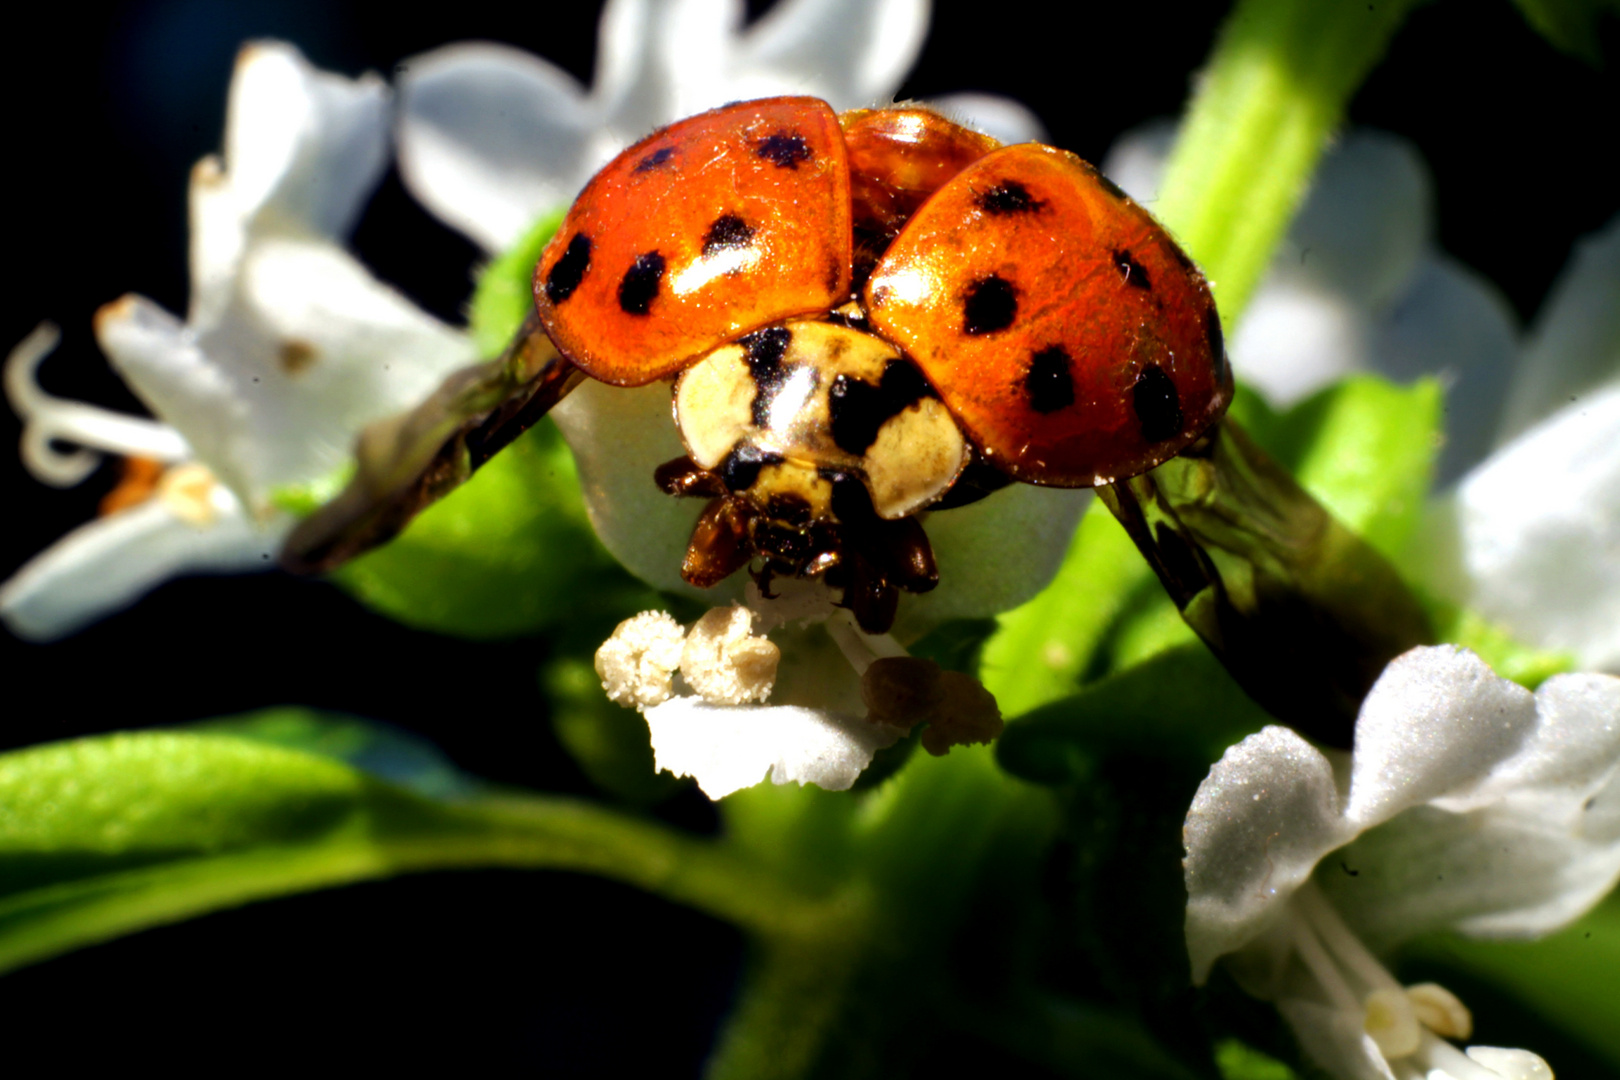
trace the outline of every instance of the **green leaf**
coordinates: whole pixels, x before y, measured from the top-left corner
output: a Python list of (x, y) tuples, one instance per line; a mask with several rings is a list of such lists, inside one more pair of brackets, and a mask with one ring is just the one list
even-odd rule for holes
[(652, 593), (622, 570), (596, 539), (587, 519), (572, 456), (553, 424), (544, 420), (483, 466), (469, 481), (418, 515), (398, 538), (338, 569), (333, 578), (362, 602), (409, 626), (480, 640), (538, 632), (575, 617), (583, 607), (605, 614), (631, 615)]
[(1557, 49), (1575, 56), (1596, 67), (1601, 67), (1603, 60), (1598, 24), (1603, 17), (1620, 14), (1620, 0), (1514, 0), (1522, 15), (1532, 28)]
[(1163, 590), (1123, 529), (1102, 504), (1094, 502), (1085, 515), (1055, 578), (1040, 594), (1020, 607), (997, 617), (997, 629), (984, 644), (980, 674), (985, 685), (996, 697), (1004, 716), (1015, 717), (1071, 693), (1088, 674), (1094, 655), (1115, 621), (1137, 597), (1163, 597)]
[(563, 654), (548, 661), (539, 674), (550, 705), (550, 721), (556, 737), (590, 779), (602, 789), (631, 804), (643, 806), (655, 804), (690, 784), (655, 768), (647, 723), (638, 711), (609, 702), (590, 658)]
[(492, 357), (498, 355), (518, 329), (534, 302), (532, 283), (534, 269), (545, 246), (560, 225), (566, 213), (566, 208), (559, 208), (540, 217), (522, 237), (481, 271), (470, 306), (469, 327), (481, 356)]
[[(814, 904), (743, 862), (722, 846), (573, 800), (486, 792), (445, 801), (379, 779), (342, 758), (383, 762), (420, 789), (449, 768), (409, 738), (346, 719), (333, 723), (308, 710), (274, 710), (186, 731), (153, 731), (105, 736), (31, 748), (0, 756), (0, 972), (126, 933), (265, 898), (419, 870), (501, 866), (581, 870), (633, 884), (756, 930), (807, 917)], [(291, 745), (321, 747), (315, 754)]]
[(1440, 445), (1444, 393), (1436, 380), (1424, 379), (1403, 387), (1373, 375), (1355, 375), (1336, 383), (1250, 431), (1258, 443), (1290, 469), (1298, 481), (1336, 517), (1388, 558), (1398, 555), (1418, 523)]
[(1039, 783), (1061, 784), (1091, 775), (1100, 760), (1113, 753), (1153, 753), (1187, 759), (1205, 770), (1230, 745), (1270, 722), (1269, 716), (1249, 698), (1201, 642), (1180, 645), (1087, 687), (1082, 692), (1039, 708), (1005, 731), (996, 746), (998, 762), (1011, 773)]
[(1237, 1039), (1228, 1038), (1219, 1041), (1215, 1048), (1216, 1063), (1223, 1080), (1295, 1080), (1297, 1074), (1285, 1064), (1251, 1047)]
[(1576, 670), (1576, 660), (1571, 654), (1542, 650), (1520, 644), (1503, 629), (1474, 612), (1441, 602), (1433, 602), (1431, 606), (1439, 640), (1466, 646), (1480, 656), (1499, 676), (1510, 679), (1533, 690), (1552, 675)]

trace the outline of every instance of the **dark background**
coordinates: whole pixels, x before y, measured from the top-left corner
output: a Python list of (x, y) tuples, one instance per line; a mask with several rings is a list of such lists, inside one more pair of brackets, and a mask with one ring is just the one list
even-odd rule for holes
[[(663, 1076), (695, 1073), (731, 994), (742, 946), (729, 929), (610, 884), (569, 875), (488, 872), (432, 875), (263, 904), (102, 946), (0, 979), (0, 1013), (13, 1033), (72, 1062), (150, 1060), (198, 1068), (258, 1059), (394, 1064), (453, 1054), (461, 1064), (539, 1066), (557, 1076), (652, 1066)], [(186, 307), (185, 187), (192, 162), (219, 147), (231, 60), (242, 40), (266, 36), (292, 40), (319, 66), (357, 75), (448, 42), (479, 37), (523, 46), (590, 80), (597, 6), (442, 4), (430, 15), (378, 3), (155, 1), (38, 5), (3, 67), (10, 190), (1, 248), (12, 265), (0, 318), (0, 345), (8, 348), (44, 317), (62, 325), (65, 341), (41, 373), (51, 393), (140, 411), (95, 348), (89, 321), (97, 306), (134, 290), (179, 313)], [(428, 735), (465, 769), (503, 781), (579, 793), (591, 789), (551, 739), (533, 674), (540, 642), (477, 645), (407, 630), (368, 613), (328, 586), (271, 575), (171, 582), (132, 609), (60, 644), (29, 646), (0, 631), (0, 671), (8, 685), (0, 748), (123, 728), (163, 725), (285, 702), (356, 712)], [(1620, 81), (1553, 50), (1529, 32), (1507, 0), (1442, 0), (1416, 12), (1351, 108), (1352, 121), (1398, 132), (1417, 142), (1436, 176), (1440, 244), (1501, 286), (1522, 318), (1532, 317), (1577, 237), (1601, 227), (1620, 207), (1611, 163)], [(1223, 10), (1215, 4), (1189, 15), (1144, 2), (1093, 7), (1082, 33), (1057, 32), (1034, 5), (944, 3), (903, 97), (982, 89), (1017, 97), (1040, 113), (1055, 143), (1098, 161), (1118, 133), (1144, 120), (1179, 112)], [(390, 173), (354, 238), (367, 264), (443, 319), (457, 320), (477, 251), (416, 208)], [(105, 467), (81, 487), (62, 492), (33, 482), (11, 451), (20, 425), (0, 408), (4, 502), (0, 576), (91, 516), (115, 477)], [(666, 814), (699, 829), (712, 819), (695, 795)], [(1620, 56), (1613, 19), (1607, 24), (1606, 55)]]

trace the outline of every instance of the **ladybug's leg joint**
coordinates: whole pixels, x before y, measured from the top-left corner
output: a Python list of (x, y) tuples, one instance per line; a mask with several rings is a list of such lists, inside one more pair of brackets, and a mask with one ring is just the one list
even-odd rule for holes
[(749, 511), (743, 500), (730, 496), (715, 499), (708, 504), (695, 525), (681, 569), (682, 579), (699, 588), (713, 587), (747, 563), (752, 556), (748, 527)]

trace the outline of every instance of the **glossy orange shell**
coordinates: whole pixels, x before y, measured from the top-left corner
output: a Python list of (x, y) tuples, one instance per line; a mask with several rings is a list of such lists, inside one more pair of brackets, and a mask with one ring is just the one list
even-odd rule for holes
[(993, 463), (1022, 481), (1055, 486), (1090, 486), (1141, 473), (1174, 455), (1223, 414), (1232, 394), (1216, 310), (1205, 280), (1159, 224), (1096, 170), (1073, 154), (1034, 143), (999, 149), (973, 162), (920, 208), (875, 268), (863, 295), (873, 329), (905, 350), (918, 363), (960, 423)]
[(871, 110), (850, 110), (839, 115), (848, 154), (854, 227), (891, 240), (932, 193), (972, 162), (1000, 146), (995, 139), (963, 127), (928, 109), (911, 106)]
[(690, 360), (746, 333), (797, 315), (823, 312), (849, 299), (851, 250), (849, 168), (838, 119), (826, 103), (810, 98), (774, 98), (725, 106), (666, 127), (621, 153), (588, 183), (535, 267), (534, 289), (540, 321), (559, 350), (587, 374), (620, 387), (641, 385), (681, 370)]

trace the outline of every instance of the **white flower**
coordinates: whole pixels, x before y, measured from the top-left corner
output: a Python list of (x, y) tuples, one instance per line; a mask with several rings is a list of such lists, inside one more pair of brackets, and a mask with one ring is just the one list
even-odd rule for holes
[(1310, 1057), (1341, 1078), (1438, 1077), (1551, 1076), (1532, 1053), (1474, 1047), (1466, 1057), (1439, 1036), (1468, 1038), (1468, 1011), (1441, 987), (1401, 987), (1367, 947), (1387, 948), (1414, 934), (1445, 928), (1478, 935), (1531, 936), (1552, 932), (1589, 909), (1620, 880), (1620, 679), (1601, 675), (1555, 675), (1534, 694), (1492, 673), (1473, 653), (1444, 646), (1415, 649), (1392, 662), (1368, 696), (1357, 721), (1354, 757), (1332, 759), (1286, 728), (1269, 727), (1227, 751), (1200, 787), (1186, 820), (1187, 942), (1195, 981), (1202, 983), (1221, 959), (1248, 992), (1276, 1002)]
[[(658, 768), (694, 778), (709, 797), (716, 800), (762, 781), (812, 783), (829, 790), (848, 790), (880, 750), (893, 745), (917, 723), (928, 723), (922, 745), (937, 756), (954, 745), (989, 742), (1003, 727), (993, 697), (969, 676), (940, 670), (930, 661), (912, 659), (891, 636), (866, 634), (818, 581), (775, 581), (776, 595), (768, 599), (750, 584), (746, 604), (712, 609), (687, 631), (663, 612), (645, 612), (621, 623), (596, 656), (596, 668), (610, 699), (645, 713)], [(676, 696), (676, 670), (689, 693)]]
[(98, 339), (114, 365), (162, 424), (49, 398), (34, 385), (33, 370), (54, 342), (36, 335), (18, 348), (7, 363), (7, 397), (25, 421), (24, 459), (40, 478), (60, 484), (83, 480), (96, 460), (87, 450), (60, 456), (47, 446), (52, 437), (104, 452), (153, 458), (185, 468), (183, 482), (159, 483), (159, 497), (85, 525), (27, 564), (0, 591), (0, 614), (15, 632), (34, 638), (60, 637), (133, 600), (165, 578), (189, 571), (267, 567), (293, 519), (274, 504), (278, 490), (317, 488), (345, 467), (361, 426), (417, 403), (448, 373), (474, 359), (469, 342), (372, 277), (337, 242), (353, 225), (387, 163), (388, 90), (374, 75), (355, 80), (316, 71), (289, 45), (247, 45), (239, 58), (230, 93), (224, 159), (204, 158), (191, 174), (191, 304), (185, 323), (135, 294), (104, 307), (95, 320)]
[[(400, 78), (399, 162), (406, 185), (432, 212), (495, 254), (523, 235), (543, 213), (567, 205), (588, 179), (619, 150), (671, 121), (729, 102), (778, 95), (820, 96), (839, 110), (887, 103), (920, 51), (929, 15), (928, 0), (783, 0), (745, 31), (743, 0), (611, 0), (599, 25), (596, 82), (589, 92), (549, 62), (510, 47), (479, 43), (448, 46), (406, 61)], [(984, 95), (959, 95), (939, 104), (1006, 141), (1025, 141), (1039, 135), (1039, 122), (1016, 102)]]
[[(1309, 196), (1231, 339), (1232, 362), (1239, 376), (1283, 406), (1355, 370), (1376, 372), (1399, 381), (1435, 374), (1447, 383), (1446, 437), (1437, 472), (1443, 495), (1411, 556), (1428, 586), (1494, 620), (1525, 644), (1571, 652), (1583, 668), (1620, 671), (1620, 304), (1620, 217), (1580, 244), (1526, 337), (1495, 287), (1434, 247), (1431, 180), (1415, 149), (1397, 136), (1354, 130), (1325, 155)], [(1151, 206), (1174, 132), (1164, 123), (1128, 135), (1112, 150), (1104, 167), (1122, 186)]]
[(1452, 598), (1495, 620), (1526, 642), (1572, 653), (1582, 667), (1620, 672), (1620, 301), (1620, 219), (1619, 215), (1597, 235), (1584, 240), (1544, 306), (1521, 354), (1500, 436), (1506, 443), (1467, 475), (1434, 512), (1423, 537), (1438, 580)]

